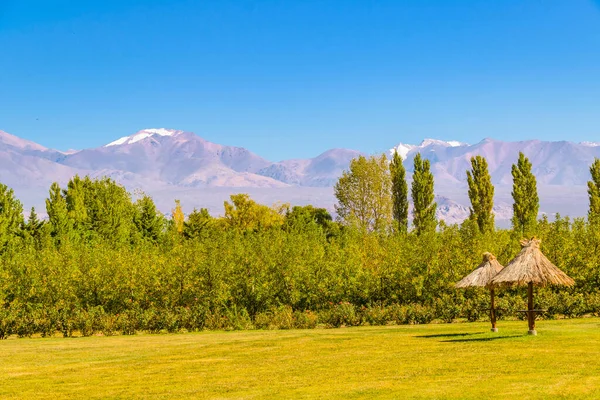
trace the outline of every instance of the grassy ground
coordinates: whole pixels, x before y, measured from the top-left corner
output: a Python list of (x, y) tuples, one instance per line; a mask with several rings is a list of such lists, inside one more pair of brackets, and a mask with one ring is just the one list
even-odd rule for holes
[(544, 399), (551, 398), (600, 398), (600, 318), (537, 322), (538, 337), (526, 336), (526, 321), (499, 322), (500, 334), (491, 334), (487, 323), (411, 326), (372, 327), (329, 330), (223, 332), (171, 335), (148, 335), (62, 339), (11, 339), (0, 342), (0, 398), (53, 398), (361, 398), (489, 399), (494, 398)]

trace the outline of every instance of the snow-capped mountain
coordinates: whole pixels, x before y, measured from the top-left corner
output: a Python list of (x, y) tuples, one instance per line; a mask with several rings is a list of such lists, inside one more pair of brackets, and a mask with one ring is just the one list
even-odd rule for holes
[(256, 173), (272, 163), (243, 148), (221, 145), (209, 142), (190, 132), (160, 128), (142, 130), (130, 136), (123, 137), (100, 148), (87, 149), (62, 158), (59, 162), (65, 165), (88, 170), (123, 171), (170, 185), (192, 186), (245, 187), (283, 187), (286, 183)]
[(456, 141), (444, 141), (436, 139), (424, 139), (420, 145), (416, 145), (406, 144), (401, 143), (396, 146), (390, 150), (390, 156), (397, 152), (403, 159), (407, 159), (409, 153), (414, 154), (425, 151), (425, 149), (430, 150), (434, 150), (435, 147), (448, 148), (468, 146), (468, 144)]
[[(324, 206), (332, 210), (335, 200), (332, 187), (353, 158), (363, 153), (346, 149), (330, 149), (314, 158), (271, 162), (243, 148), (212, 143), (191, 132), (159, 128), (142, 130), (111, 142), (101, 147), (76, 151), (60, 152), (0, 131), (0, 181), (13, 188), (26, 205), (35, 205), (42, 209), (49, 186), (54, 180), (64, 185), (73, 175), (108, 176), (122, 183), (131, 190), (141, 189), (153, 196), (165, 213), (170, 209), (175, 198), (180, 198), (186, 208), (207, 207), (215, 214), (222, 213), (222, 203), (233, 193), (245, 192), (264, 203), (286, 202)], [(557, 212), (574, 216), (584, 215), (587, 207), (586, 183), (589, 178), (589, 166), (600, 153), (600, 143), (546, 142), (537, 140), (505, 142), (487, 138), (473, 145), (454, 141), (426, 139), (417, 145), (399, 144), (390, 150), (390, 156), (396, 151), (403, 157), (410, 181), (414, 156), (419, 153), (431, 162), (438, 205), (438, 218), (450, 223), (461, 221), (468, 216), (468, 202), (465, 176), (472, 156), (481, 155), (487, 159), (492, 179), (496, 186), (496, 221), (508, 220), (512, 212), (510, 191), (512, 182), (511, 167), (522, 150), (533, 163), (541, 198), (541, 211), (551, 215)]]
[(105, 147), (124, 145), (132, 144), (144, 139), (149, 138), (156, 135), (161, 136), (176, 136), (184, 132), (170, 129), (160, 128), (158, 129), (145, 129), (140, 131), (133, 135), (123, 137), (104, 146)]
[(511, 166), (516, 162), (519, 152), (523, 152), (533, 164), (533, 170), (540, 184), (555, 185), (585, 185), (589, 178), (589, 167), (596, 157), (600, 157), (600, 146), (590, 142), (578, 143), (565, 141), (551, 142), (536, 140), (513, 142), (505, 142), (487, 138), (478, 143), (470, 145), (464, 143), (427, 140), (417, 146), (400, 144), (390, 150), (390, 154), (396, 151), (403, 156), (407, 170), (411, 172), (414, 156), (419, 152), (423, 157), (430, 160), (433, 172), (437, 180), (455, 184), (464, 184), (466, 180), (466, 172), (470, 167), (470, 158), (478, 154), (486, 158), (493, 183), (500, 185), (512, 185)]

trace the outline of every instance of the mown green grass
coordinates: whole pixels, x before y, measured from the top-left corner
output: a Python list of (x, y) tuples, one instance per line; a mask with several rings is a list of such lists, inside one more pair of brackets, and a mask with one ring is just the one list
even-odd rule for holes
[(500, 321), (498, 334), (490, 333), (487, 323), (467, 323), (440, 325), (372, 327), (324, 330), (218, 332), (171, 335), (148, 335), (62, 339), (11, 339), (0, 342), (0, 398), (34, 398), (38, 399), (81, 398), (375, 398), (479, 399), (504, 398), (534, 399), (561, 398), (600, 398), (600, 318), (537, 322), (538, 337), (526, 336), (526, 321)]

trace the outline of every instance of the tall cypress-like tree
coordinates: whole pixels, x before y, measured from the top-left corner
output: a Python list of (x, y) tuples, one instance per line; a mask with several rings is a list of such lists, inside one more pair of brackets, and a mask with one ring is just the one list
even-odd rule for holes
[(408, 186), (406, 180), (406, 172), (402, 158), (397, 152), (394, 152), (390, 166), (390, 171), (392, 183), (392, 194), (393, 216), (398, 226), (399, 232), (406, 233), (408, 229), (408, 209), (409, 205), (408, 198)]
[(532, 164), (524, 154), (520, 152), (517, 164), (512, 165), (513, 186), (512, 195), (514, 202), (512, 224), (514, 230), (524, 236), (530, 236), (533, 232), (537, 223), (537, 217), (539, 209), (539, 199), (537, 191), (536, 179), (532, 172)]
[(180, 201), (180, 200), (176, 199), (175, 202), (175, 207), (172, 211), (172, 223), (174, 228), (177, 233), (182, 233), (184, 228), (185, 218)]
[(414, 163), (414, 170), (411, 191), (413, 202), (413, 224), (418, 235), (435, 230), (437, 225), (436, 214), (437, 205), (434, 201), (434, 177), (430, 170), (430, 164), (429, 160), (423, 160), (420, 153), (415, 156)]
[(467, 171), (468, 193), (471, 202), (470, 215), (470, 219), (477, 223), (481, 233), (488, 232), (494, 229), (494, 215), (492, 211), (493, 207), (494, 187), (491, 181), (491, 177), (488, 170), (488, 165), (485, 158), (479, 155), (471, 158), (472, 171)]
[(591, 181), (588, 181), (588, 185), (589, 205), (588, 218), (589, 222), (596, 225), (600, 223), (600, 159), (596, 158), (590, 168), (590, 172), (592, 179)]

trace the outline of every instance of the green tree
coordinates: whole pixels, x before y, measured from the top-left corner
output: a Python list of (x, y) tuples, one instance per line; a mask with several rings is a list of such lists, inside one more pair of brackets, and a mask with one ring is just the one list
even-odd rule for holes
[(512, 224), (514, 231), (525, 237), (531, 236), (535, 229), (539, 207), (539, 199), (537, 189), (536, 179), (532, 172), (532, 164), (524, 154), (520, 152), (517, 164), (512, 165), (513, 186), (512, 195), (514, 201), (513, 210)]
[(67, 206), (68, 214), (72, 222), (74, 229), (78, 230), (81, 234), (88, 229), (88, 216), (86, 204), (86, 194), (89, 194), (91, 181), (88, 176), (83, 180), (77, 175), (68, 182), (67, 189), (63, 191), (63, 192)]
[(159, 239), (165, 225), (163, 216), (157, 209), (153, 199), (149, 196), (145, 194), (134, 203), (135, 210), (134, 215), (134, 224), (139, 234), (144, 238), (155, 242)]
[(413, 225), (418, 236), (426, 232), (434, 231), (437, 225), (436, 216), (437, 205), (434, 201), (434, 177), (430, 170), (430, 161), (422, 158), (419, 152), (414, 159), (414, 166), (413, 179), (411, 191), (413, 202)]
[(295, 206), (286, 213), (284, 225), (286, 230), (289, 232), (297, 232), (304, 233), (308, 229), (316, 228), (322, 230), (328, 238), (338, 233), (339, 227), (337, 223), (333, 222), (333, 219), (330, 213), (324, 208), (318, 208), (311, 205), (307, 205), (305, 206)]
[(391, 189), (392, 183), (386, 155), (382, 154), (378, 157), (374, 156), (367, 158), (362, 155), (351, 161), (349, 170), (344, 171), (335, 186), (335, 193), (338, 203), (335, 207), (339, 220), (346, 225), (356, 225), (360, 228), (369, 231), (380, 231), (388, 228), (392, 220), (392, 204)]
[(390, 172), (392, 183), (392, 192), (393, 216), (398, 226), (399, 232), (406, 233), (408, 229), (408, 217), (409, 201), (408, 186), (406, 180), (406, 172), (402, 158), (397, 152), (394, 152), (390, 166)]
[(13, 190), (8, 188), (5, 184), (0, 184), (0, 246), (3, 247), (12, 241), (21, 234), (21, 230), (23, 225), (23, 207), (19, 200), (15, 198)]
[(593, 163), (590, 167), (590, 172), (592, 180), (588, 182), (589, 208), (588, 215), (588, 219), (591, 224), (596, 225), (600, 224), (600, 159), (595, 158)]
[(92, 233), (117, 246), (129, 243), (134, 229), (133, 218), (135, 212), (131, 197), (126, 188), (108, 177), (94, 180), (88, 180), (85, 194), (86, 212), (89, 219)]
[(471, 158), (472, 171), (467, 171), (468, 193), (471, 202), (470, 215), (470, 219), (477, 223), (480, 232), (483, 233), (494, 229), (494, 215), (492, 211), (493, 207), (494, 187), (491, 181), (491, 177), (488, 170), (488, 165), (485, 158), (479, 155)]
[(29, 214), (28, 218), (24, 226), (24, 230), (32, 237), (38, 237), (44, 225), (44, 221), (39, 219), (34, 207), (32, 207)]
[(58, 183), (55, 182), (50, 186), (49, 197), (46, 201), (46, 209), (51, 227), (51, 234), (60, 242), (67, 239), (71, 233), (72, 227), (72, 223), (68, 213), (66, 200)]
[(213, 221), (213, 219), (209, 212), (207, 208), (201, 208), (200, 210), (194, 209), (188, 216), (187, 221), (185, 221), (183, 231), (185, 237), (189, 239), (196, 239), (204, 236), (211, 225)]

